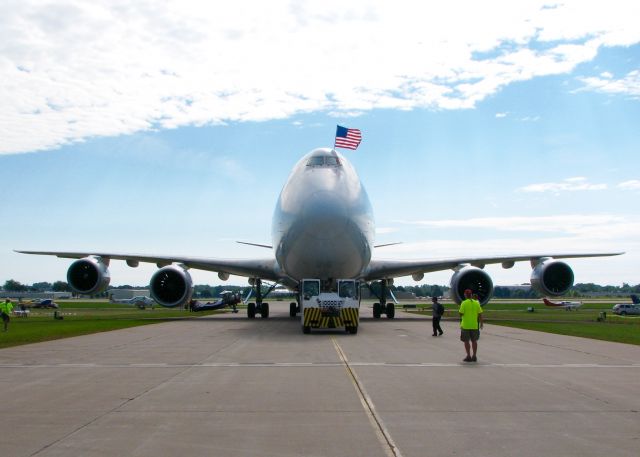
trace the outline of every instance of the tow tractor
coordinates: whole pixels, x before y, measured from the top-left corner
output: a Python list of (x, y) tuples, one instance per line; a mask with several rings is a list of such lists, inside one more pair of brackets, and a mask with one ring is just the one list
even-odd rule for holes
[(300, 294), (302, 330), (306, 334), (310, 333), (312, 328), (321, 329), (344, 328), (348, 333), (356, 334), (358, 330), (360, 299), (360, 285), (358, 281), (351, 279), (321, 281), (320, 279), (303, 279)]

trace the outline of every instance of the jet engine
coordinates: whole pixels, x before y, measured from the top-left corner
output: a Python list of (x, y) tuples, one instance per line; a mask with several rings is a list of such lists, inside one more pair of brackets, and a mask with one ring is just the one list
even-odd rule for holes
[(493, 293), (493, 283), (491, 277), (482, 269), (468, 265), (458, 269), (451, 278), (450, 285), (450, 289), (451, 298), (458, 304), (464, 300), (464, 291), (469, 288), (477, 295), (481, 305), (487, 304)]
[(566, 263), (559, 261), (550, 259), (546, 259), (538, 263), (534, 268), (531, 275), (531, 286), (535, 291), (544, 296), (559, 296), (564, 294), (573, 286), (574, 276), (572, 269)]
[(107, 264), (99, 257), (88, 257), (77, 260), (72, 263), (67, 272), (67, 281), (71, 289), (75, 292), (80, 294), (89, 295), (95, 294), (104, 291), (110, 282), (110, 275)]
[(193, 293), (193, 284), (191, 276), (185, 268), (175, 265), (169, 265), (158, 270), (152, 277), (150, 281), (150, 293), (153, 299), (161, 305), (167, 307), (174, 307), (183, 305), (187, 303), (191, 300)]

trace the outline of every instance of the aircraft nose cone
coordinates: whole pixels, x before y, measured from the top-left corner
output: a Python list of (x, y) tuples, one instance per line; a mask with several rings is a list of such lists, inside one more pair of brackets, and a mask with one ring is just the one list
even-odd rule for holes
[(305, 203), (303, 211), (305, 228), (305, 232), (309, 235), (317, 239), (328, 240), (333, 238), (340, 234), (346, 229), (348, 213), (344, 202), (331, 193), (322, 191), (317, 191)]

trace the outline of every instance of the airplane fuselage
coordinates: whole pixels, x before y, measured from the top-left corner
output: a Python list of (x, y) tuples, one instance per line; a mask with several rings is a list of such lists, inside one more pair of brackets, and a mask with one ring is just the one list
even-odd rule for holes
[(370, 262), (375, 229), (372, 208), (367, 194), (354, 168), (342, 155), (331, 149), (316, 149), (305, 156), (296, 164), (281, 192), (274, 213), (272, 231), (272, 239), (276, 259), (284, 274), (296, 280), (304, 278), (358, 278)]

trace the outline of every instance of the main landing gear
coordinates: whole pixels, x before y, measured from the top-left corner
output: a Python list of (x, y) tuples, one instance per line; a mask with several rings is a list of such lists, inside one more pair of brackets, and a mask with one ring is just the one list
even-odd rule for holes
[(247, 308), (247, 315), (249, 319), (254, 319), (256, 316), (256, 314), (260, 314), (263, 319), (269, 318), (269, 303), (263, 302), (263, 298), (261, 289), (262, 283), (260, 278), (256, 278), (253, 284), (254, 289), (256, 297), (256, 303), (252, 302), (248, 303)]
[(380, 296), (374, 293), (380, 301), (373, 304), (373, 316), (375, 319), (379, 319), (383, 313), (386, 315), (388, 319), (393, 319), (395, 316), (395, 308), (394, 303), (387, 303), (387, 299), (388, 283), (386, 279), (380, 280)]

